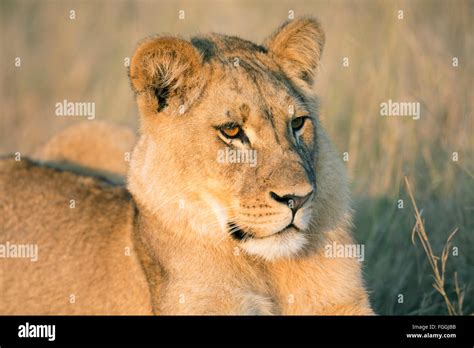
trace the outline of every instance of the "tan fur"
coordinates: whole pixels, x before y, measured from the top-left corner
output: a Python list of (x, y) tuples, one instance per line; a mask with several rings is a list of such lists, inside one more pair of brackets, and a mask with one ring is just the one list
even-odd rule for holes
[[(323, 247), (334, 242), (342, 244), (353, 243), (349, 230), (350, 224), (349, 192), (343, 166), (317, 119), (317, 99), (310, 93), (325, 36), (315, 19), (305, 18), (285, 24), (261, 46), (239, 39), (215, 34), (187, 41), (171, 37), (149, 39), (140, 45), (132, 60), (130, 75), (141, 116), (141, 136), (134, 150), (127, 184), (133, 200), (124, 188), (109, 186), (99, 180), (23, 161), (5, 160), (0, 166), (0, 191), (6, 193), (0, 200), (1, 241), (39, 243), (40, 258), (34, 265), (27, 260), (1, 259), (2, 292), (0, 313), (143, 313), (166, 314), (372, 314), (362, 279), (360, 262), (352, 258), (327, 258)], [(258, 152), (258, 165), (219, 163), (216, 159), (217, 152), (228, 147), (244, 149), (250, 147)], [(302, 196), (312, 191), (311, 198), (298, 210), (293, 220), (296, 227), (277, 233), (285, 227), (291, 216), (289, 208), (269, 194)], [(216, 127), (230, 120), (241, 122), (249, 143), (224, 140)], [(288, 105), (294, 106), (295, 116), (310, 115), (301, 133), (290, 135)], [(231, 221), (240, 227), (243, 237), (238, 239), (229, 226)], [(68, 295), (75, 293), (78, 299), (75, 304), (68, 303)], [(69, 209), (70, 198), (78, 201), (76, 208)], [(131, 246), (131, 256), (123, 255), (125, 246)]]
[(42, 161), (53, 162), (64, 167), (64, 165), (76, 165), (100, 174), (113, 180), (120, 181), (126, 174), (128, 170), (129, 158), (136, 140), (136, 134), (126, 126), (119, 126), (107, 121), (95, 121), (85, 121), (65, 129), (56, 134), (43, 145), (35, 151), (33, 157)]
[[(41, 166), (26, 159), (17, 161), (10, 159), (0, 161), (0, 209), (1, 243), (38, 244), (38, 260), (34, 262), (24, 258), (0, 258), (0, 313), (5, 314), (143, 314), (150, 313), (149, 304), (148, 286), (137, 257), (133, 250), (133, 235), (134, 207), (127, 192), (121, 187), (112, 186), (99, 180)], [(130, 256), (124, 255), (127, 247), (132, 251)], [(75, 201), (75, 208), (70, 208), (70, 199)], [(70, 303), (70, 295), (75, 296), (75, 303)]]

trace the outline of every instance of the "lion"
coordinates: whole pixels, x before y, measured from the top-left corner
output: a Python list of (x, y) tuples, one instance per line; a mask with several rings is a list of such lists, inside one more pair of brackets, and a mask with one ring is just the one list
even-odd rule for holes
[[(0, 314), (195, 314), (282, 315), (303, 314), (326, 315), (373, 315), (363, 281), (360, 262), (354, 257), (336, 257), (327, 253), (327, 246), (352, 245), (350, 196), (344, 165), (318, 120), (317, 100), (313, 90), (325, 39), (324, 33), (317, 19), (305, 17), (286, 22), (260, 45), (236, 37), (214, 34), (198, 36), (188, 41), (178, 37), (156, 36), (142, 41), (132, 57), (129, 75), (140, 113), (140, 137), (133, 151), (126, 187), (99, 178), (28, 160), (3, 159), (0, 165), (0, 218), (2, 252)], [(23, 245), (37, 246), (36, 260), (11, 252)]]
[(136, 136), (134, 132), (127, 127), (117, 125), (111, 122), (93, 120), (95, 121), (85, 121), (62, 130), (37, 149), (32, 156), (36, 159), (58, 165), (63, 168), (71, 166), (71, 170), (80, 170), (103, 176), (114, 182), (123, 183), (127, 173), (128, 169), (129, 158), (136, 140)]

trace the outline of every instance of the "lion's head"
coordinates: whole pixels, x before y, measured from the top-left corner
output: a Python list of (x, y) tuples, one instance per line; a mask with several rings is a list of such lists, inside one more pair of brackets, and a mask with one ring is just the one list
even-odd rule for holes
[(295, 255), (308, 244), (315, 229), (324, 227), (346, 213), (345, 183), (341, 169), (318, 122), (315, 96), (312, 89), (324, 42), (324, 34), (316, 20), (305, 18), (285, 23), (260, 46), (235, 37), (214, 34), (194, 38), (189, 42), (175, 37), (158, 37), (146, 40), (135, 50), (130, 69), (130, 77), (141, 115), (141, 138), (134, 152), (129, 175), (129, 188), (138, 202), (179, 232), (185, 228), (213, 237), (218, 241), (224, 238), (232, 238), (248, 253), (262, 256), (267, 259)]

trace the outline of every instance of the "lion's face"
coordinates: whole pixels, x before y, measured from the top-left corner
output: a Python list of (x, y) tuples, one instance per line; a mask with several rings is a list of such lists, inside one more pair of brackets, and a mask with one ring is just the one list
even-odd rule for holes
[[(129, 180), (131, 192), (174, 227), (185, 224), (195, 231), (219, 238), (232, 238), (246, 251), (269, 259), (292, 255), (303, 249), (312, 219), (313, 205), (318, 195), (316, 190), (317, 136), (317, 123), (315, 101), (309, 92), (312, 80), (311, 72), (316, 68), (321, 48), (321, 32), (315, 21), (304, 20), (287, 24), (270, 38), (263, 47), (236, 38), (214, 35), (192, 40), (192, 45), (181, 40), (161, 38), (144, 43), (134, 56), (130, 73), (142, 116), (142, 138), (134, 153)], [(319, 35), (311, 41), (312, 56), (306, 51), (304, 57), (295, 56), (294, 44), (298, 44), (298, 33), (302, 35)], [(282, 46), (293, 54), (287, 59), (281, 52)]]

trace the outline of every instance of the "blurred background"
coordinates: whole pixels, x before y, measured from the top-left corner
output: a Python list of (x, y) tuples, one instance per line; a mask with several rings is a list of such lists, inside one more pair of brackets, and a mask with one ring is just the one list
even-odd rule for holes
[[(104, 1), (34, 0), (13, 1), (1, 0), (0, 5), (1, 30), (0, 155), (18, 151), (27, 155), (60, 130), (79, 122), (92, 122), (80, 117), (55, 117), (55, 104), (64, 100), (94, 102), (96, 106), (96, 120), (108, 120), (137, 129), (137, 112), (127, 77), (126, 57), (130, 57), (139, 40), (153, 33), (167, 33), (188, 38), (196, 34), (214, 31), (260, 42), (292, 14), (318, 16), (326, 32), (326, 43), (316, 89), (321, 99), (321, 120), (339, 151), (350, 155), (346, 165), (352, 181), (355, 214), (354, 231), (357, 241), (365, 244), (364, 273), (374, 309), (378, 314), (448, 314), (445, 298), (433, 286), (432, 268), (419, 242), (414, 245), (411, 239), (415, 218), (403, 178), (408, 177), (434, 253), (439, 257), (451, 231), (458, 229), (449, 246), (444, 281), (446, 295), (454, 305), (458, 314), (472, 314), (474, 310), (474, 165), (473, 156), (474, 58), (474, 1), (451, 0), (377, 1), (352, 0), (324, 1), (253, 1), (249, 0), (195, 1), (138, 1), (108, 0)], [(421, 102), (421, 118), (380, 116), (380, 104), (389, 100)], [(16, 58), (21, 58), (21, 66), (15, 66)], [(460, 286), (456, 292), (455, 272)], [(452, 161), (455, 151), (459, 161)]]

